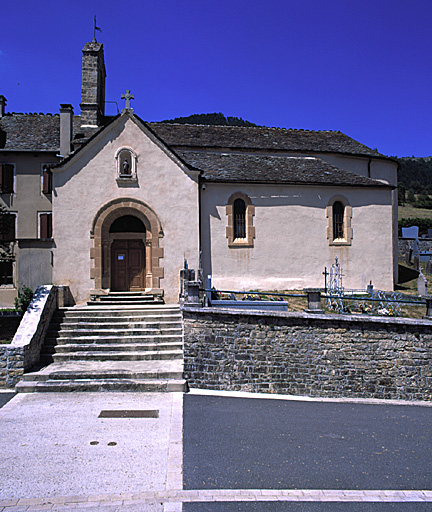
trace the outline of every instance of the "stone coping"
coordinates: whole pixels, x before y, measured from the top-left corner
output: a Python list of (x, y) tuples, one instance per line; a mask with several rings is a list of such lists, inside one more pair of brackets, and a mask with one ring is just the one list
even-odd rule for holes
[(372, 316), (364, 314), (346, 315), (348, 314), (328, 314), (300, 312), (287, 312), (259, 310), (246, 310), (248, 309), (234, 310), (232, 308), (208, 307), (193, 307), (185, 304), (181, 308), (182, 312), (203, 315), (222, 315), (229, 316), (234, 318), (242, 316), (259, 317), (288, 319), (301, 319), (313, 321), (319, 321), (352, 324), (362, 324), (366, 323), (387, 326), (395, 325), (417, 327), (415, 326), (432, 327), (432, 319), (418, 319), (395, 317), (390, 317)]
[(16, 347), (22, 347), (30, 344), (37, 331), (40, 321), (42, 315), (54, 285), (46, 285), (44, 286), (39, 286), (35, 292), (29, 307), (25, 313), (18, 329), (12, 341), (11, 346)]

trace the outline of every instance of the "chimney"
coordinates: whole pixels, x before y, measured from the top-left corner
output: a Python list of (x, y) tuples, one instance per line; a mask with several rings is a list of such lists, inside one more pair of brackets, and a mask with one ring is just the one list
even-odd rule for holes
[(105, 85), (106, 73), (104, 61), (103, 44), (94, 41), (86, 43), (82, 51), (83, 55), (82, 60), (82, 79), (81, 114), (81, 126), (89, 126), (96, 127), (101, 125), (104, 116), (105, 98)]
[(0, 118), (4, 117), (5, 113), (5, 109), (7, 101), (5, 97), (2, 95), (0, 95)]
[(60, 104), (60, 152), (61, 156), (66, 157), (71, 153), (71, 145), (73, 130), (73, 109), (72, 105), (68, 104)]

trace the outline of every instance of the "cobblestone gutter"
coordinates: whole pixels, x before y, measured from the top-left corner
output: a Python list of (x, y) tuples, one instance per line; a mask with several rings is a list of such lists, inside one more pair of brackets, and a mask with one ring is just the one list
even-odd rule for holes
[(53, 313), (57, 306), (57, 288), (51, 285), (46, 286), (39, 286), (36, 290), (30, 305), (23, 317), (16, 333), (10, 345), (4, 345), (0, 346), (0, 387), (12, 387), (19, 381), (25, 370), (29, 369), (39, 362), (40, 352), (44, 337)]
[(191, 387), (222, 390), (235, 390), (331, 397), (348, 397), (417, 400), (432, 400), (432, 321), (426, 320), (340, 315), (271, 312), (243, 312), (190, 307), (183, 309), (184, 327), (185, 375)]

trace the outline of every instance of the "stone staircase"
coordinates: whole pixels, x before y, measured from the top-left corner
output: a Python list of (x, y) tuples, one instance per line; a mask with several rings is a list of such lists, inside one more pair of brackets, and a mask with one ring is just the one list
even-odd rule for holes
[(41, 367), (37, 370), (23, 375), (23, 380), (16, 385), (17, 392), (80, 391), (186, 391), (186, 383), (183, 377), (183, 341), (181, 313), (178, 305), (168, 305), (132, 294), (111, 294), (98, 301), (92, 301), (85, 306), (59, 309), (53, 317), (45, 341), (41, 356)]

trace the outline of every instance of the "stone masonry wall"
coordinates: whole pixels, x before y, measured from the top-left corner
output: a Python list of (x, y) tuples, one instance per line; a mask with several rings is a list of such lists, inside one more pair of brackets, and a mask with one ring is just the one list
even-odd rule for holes
[(280, 313), (242, 312), (222, 310), (211, 312), (207, 309), (184, 308), (185, 375), (191, 387), (224, 390), (237, 390), (328, 397), (371, 397), (385, 399), (432, 400), (432, 322), (425, 320), (393, 319), (377, 317), (296, 313)]
[(0, 346), (0, 387), (13, 387), (21, 378), (25, 371), (30, 369), (39, 362), (41, 347), (52, 316), (57, 306), (57, 288), (52, 285), (38, 287), (28, 308), (22, 319), (17, 331), (10, 345), (4, 345)]

